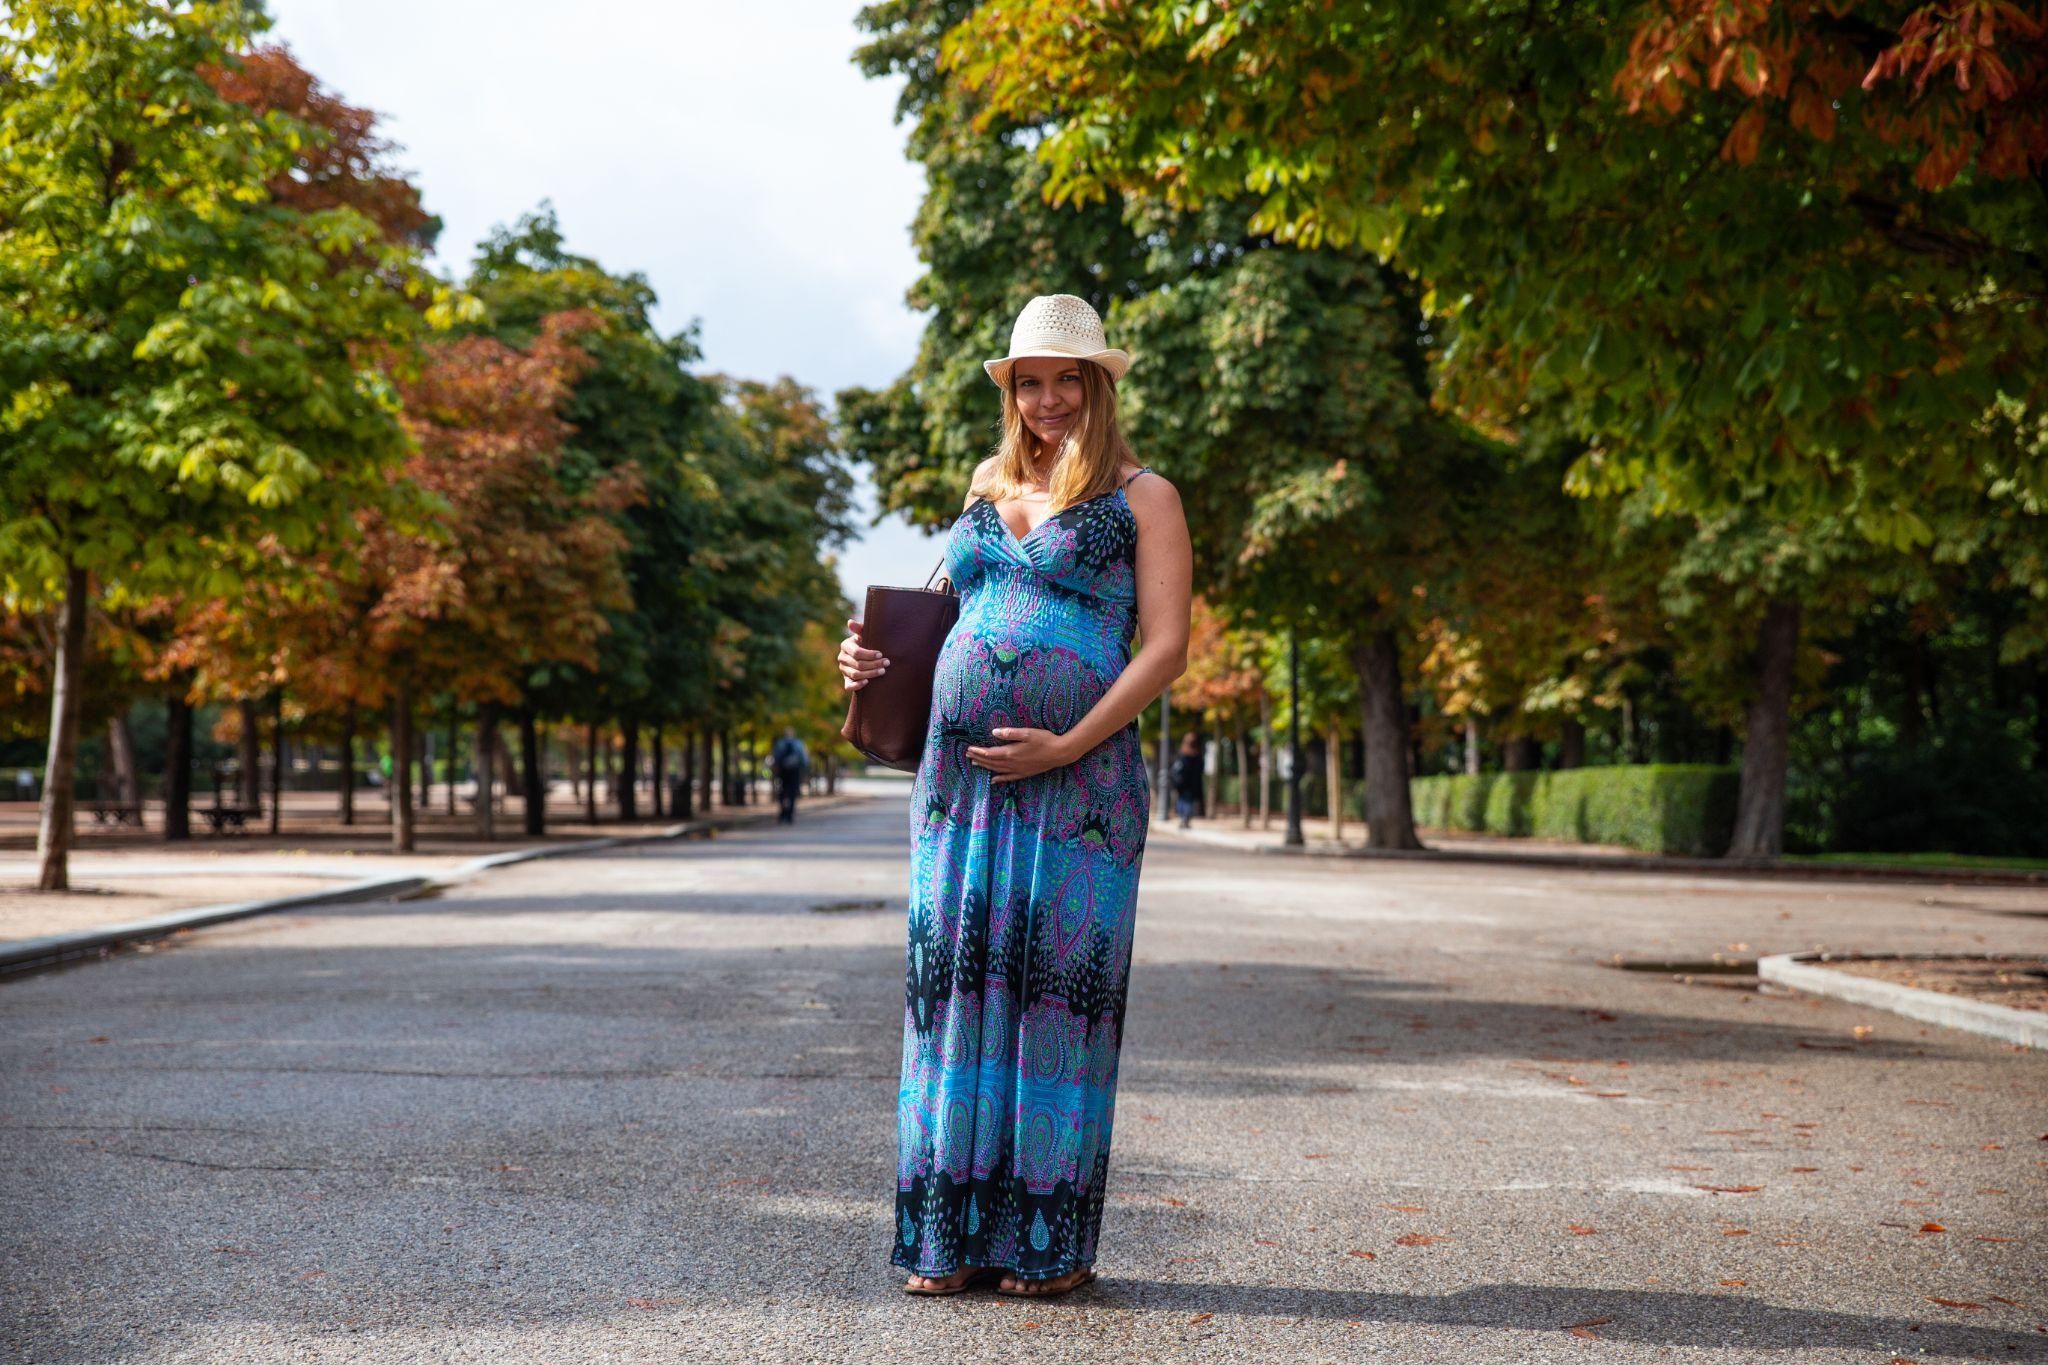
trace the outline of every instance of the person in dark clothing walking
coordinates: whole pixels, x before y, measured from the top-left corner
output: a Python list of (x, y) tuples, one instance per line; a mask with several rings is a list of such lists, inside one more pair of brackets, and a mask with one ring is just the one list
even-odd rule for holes
[(809, 767), (809, 757), (807, 749), (792, 727), (786, 727), (771, 749), (771, 764), (777, 788), (779, 823), (793, 823), (801, 786)]
[(1191, 817), (1199, 807), (1203, 793), (1204, 777), (1201, 745), (1196, 732), (1186, 732), (1183, 737), (1180, 749), (1171, 767), (1170, 780), (1175, 796), (1177, 812), (1182, 830), (1190, 828)]

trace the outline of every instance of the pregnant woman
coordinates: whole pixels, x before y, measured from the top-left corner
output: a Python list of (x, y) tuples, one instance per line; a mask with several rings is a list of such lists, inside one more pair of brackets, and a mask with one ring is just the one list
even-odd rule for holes
[[(947, 540), (946, 559), (962, 608), (937, 662), (930, 729), (911, 799), (913, 845), (893, 1263), (909, 1271), (908, 1292), (947, 1295), (1000, 1268), (999, 1293), (1057, 1294), (1092, 1280), (1107, 1172), (1139, 874), (1150, 806), (1135, 717), (1186, 667), (1192, 566), (1187, 526), (1173, 485), (1135, 462), (1117, 426), (1115, 385), (1130, 357), (1107, 346), (1098, 314), (1080, 297), (1035, 297), (1016, 320), (1008, 356), (984, 364), (1002, 394), (1002, 442), (975, 473), (966, 503)], [(852, 621), (838, 661), (851, 690), (888, 667)]]

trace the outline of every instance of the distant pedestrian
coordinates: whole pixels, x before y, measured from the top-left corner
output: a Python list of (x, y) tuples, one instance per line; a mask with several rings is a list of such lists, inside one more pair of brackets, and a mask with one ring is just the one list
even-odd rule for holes
[(793, 727), (786, 727), (771, 749), (771, 765), (777, 789), (779, 823), (793, 823), (801, 785), (808, 771), (810, 761), (807, 749)]
[(1183, 737), (1179, 751), (1171, 766), (1170, 779), (1181, 829), (1190, 829), (1192, 815), (1199, 809), (1204, 784), (1203, 757), (1200, 741), (1196, 733), (1187, 731)]

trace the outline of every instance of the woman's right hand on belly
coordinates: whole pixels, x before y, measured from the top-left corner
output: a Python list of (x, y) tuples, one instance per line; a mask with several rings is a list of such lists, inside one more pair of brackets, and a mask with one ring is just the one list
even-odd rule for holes
[(846, 623), (851, 633), (841, 643), (838, 654), (838, 665), (844, 679), (843, 690), (858, 690), (885, 671), (889, 661), (882, 656), (880, 651), (862, 646), (859, 635), (862, 622), (849, 618)]

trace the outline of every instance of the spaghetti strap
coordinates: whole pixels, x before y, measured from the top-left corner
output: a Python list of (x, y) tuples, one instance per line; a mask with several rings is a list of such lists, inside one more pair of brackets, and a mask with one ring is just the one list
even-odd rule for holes
[(1151, 471), (1149, 466), (1143, 466), (1125, 479), (1122, 485), (1124, 487), (1141, 475)]

